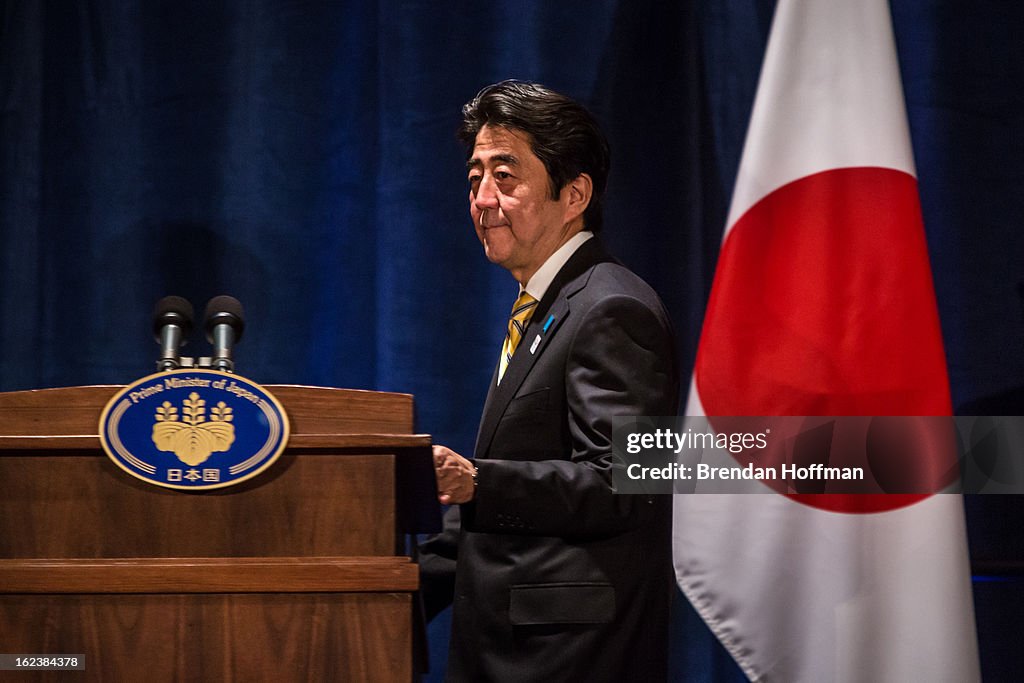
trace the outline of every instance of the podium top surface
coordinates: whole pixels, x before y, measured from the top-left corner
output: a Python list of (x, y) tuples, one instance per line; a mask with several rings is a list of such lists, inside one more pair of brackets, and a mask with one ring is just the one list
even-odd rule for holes
[[(264, 385), (284, 406), (291, 425), (290, 446), (297, 447), (345, 446), (347, 442), (365, 447), (415, 447), (430, 446), (430, 436), (413, 434), (413, 398), (410, 394), (292, 385)], [(20, 391), (0, 393), (0, 447), (43, 448), (93, 448), (99, 445), (98, 431), (99, 417), (105, 405), (123, 387), (118, 385), (100, 385)]]

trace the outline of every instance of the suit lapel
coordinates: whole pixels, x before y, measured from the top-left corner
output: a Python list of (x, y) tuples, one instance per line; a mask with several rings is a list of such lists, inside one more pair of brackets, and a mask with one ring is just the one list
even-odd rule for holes
[(571, 311), (570, 300), (573, 295), (585, 286), (591, 268), (598, 263), (611, 260), (596, 237), (584, 243), (570, 258), (555, 277), (538, 305), (505, 373), (500, 384), (496, 384), (497, 374), (495, 370), (482, 413), (475, 450), (475, 457), (484, 457), (489, 448), (498, 422), (537, 360), (551, 341)]

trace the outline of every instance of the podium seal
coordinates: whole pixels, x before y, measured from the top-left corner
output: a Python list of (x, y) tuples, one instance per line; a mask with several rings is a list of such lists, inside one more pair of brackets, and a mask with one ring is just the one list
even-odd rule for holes
[(207, 369), (184, 369), (150, 375), (127, 386), (112, 398), (101, 414), (99, 432), (103, 449), (116, 465), (134, 477), (155, 485), (175, 489), (197, 491), (231, 486), (255, 477), (271, 466), (283, 451), (288, 441), (289, 427), (283, 407), (270, 393), (255, 383), (238, 375)]

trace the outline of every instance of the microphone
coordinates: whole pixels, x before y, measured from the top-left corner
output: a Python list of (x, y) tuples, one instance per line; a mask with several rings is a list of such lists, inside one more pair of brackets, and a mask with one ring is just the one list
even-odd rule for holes
[(161, 348), (160, 355), (157, 365), (159, 371), (175, 370), (181, 366), (178, 348), (187, 343), (186, 337), (192, 332), (193, 308), (190, 302), (179, 296), (166, 296), (157, 302), (154, 311), (153, 325), (154, 335)]
[(205, 328), (208, 341), (214, 344), (212, 368), (226, 372), (234, 372), (234, 363), (232, 359), (232, 349), (235, 343), (241, 339), (244, 329), (244, 315), (242, 306), (238, 300), (230, 296), (220, 295), (210, 300), (206, 306), (205, 317)]

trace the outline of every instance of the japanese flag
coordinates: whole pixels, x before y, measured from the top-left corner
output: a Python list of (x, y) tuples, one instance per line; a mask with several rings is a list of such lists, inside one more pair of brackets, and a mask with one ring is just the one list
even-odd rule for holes
[[(948, 415), (951, 409), (946, 369), (889, 11), (886, 0), (780, 0), (777, 6), (702, 333), (689, 398), (689, 415)], [(977, 681), (979, 674), (962, 500), (957, 496), (734, 495), (675, 495), (674, 556), (677, 579), (687, 597), (752, 681), (791, 682)]]

